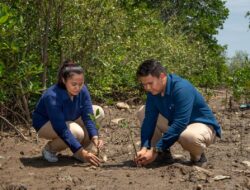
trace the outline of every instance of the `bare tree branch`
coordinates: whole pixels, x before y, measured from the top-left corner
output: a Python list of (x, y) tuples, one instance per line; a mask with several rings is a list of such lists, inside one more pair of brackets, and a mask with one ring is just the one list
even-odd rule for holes
[(21, 135), (21, 136), (24, 140), (29, 141), (28, 138), (23, 135), (20, 130), (19, 130), (11, 123), (4, 117), (0, 115), (1, 120), (2, 119), (8, 124), (12, 127), (13, 127), (16, 132)]
[(17, 112), (16, 112), (9, 108), (3, 105), (1, 105), (3, 108), (7, 110), (16, 115), (24, 121), (26, 125), (29, 125), (29, 123), (22, 115)]

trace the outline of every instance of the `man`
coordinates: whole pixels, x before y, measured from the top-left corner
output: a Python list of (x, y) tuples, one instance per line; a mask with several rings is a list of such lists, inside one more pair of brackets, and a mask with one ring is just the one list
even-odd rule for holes
[(216, 136), (221, 137), (221, 129), (214, 116), (201, 94), (200, 94), (190, 82), (174, 74), (167, 74), (166, 71), (159, 61), (153, 59), (144, 61), (138, 68), (137, 73), (137, 77), (147, 92), (147, 98), (145, 107), (143, 107), (138, 111), (137, 115), (142, 124), (141, 129), (141, 150), (137, 154), (135, 161), (137, 165), (142, 166), (146, 165), (152, 162), (161, 154), (168, 152), (170, 147), (177, 141), (183, 148), (189, 152), (191, 161), (197, 164), (206, 162), (204, 151), (206, 147), (215, 142)]

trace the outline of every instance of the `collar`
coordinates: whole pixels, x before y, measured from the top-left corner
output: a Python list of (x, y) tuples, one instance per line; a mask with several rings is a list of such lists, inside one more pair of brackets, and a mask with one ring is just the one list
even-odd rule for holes
[(59, 93), (63, 101), (64, 100), (71, 100), (69, 95), (66, 89), (62, 88), (58, 85), (56, 85), (58, 90), (60, 93)]
[(166, 95), (170, 95), (171, 86), (172, 80), (172, 79), (168, 73), (167, 76), (167, 82), (165, 90), (165, 92), (164, 97)]

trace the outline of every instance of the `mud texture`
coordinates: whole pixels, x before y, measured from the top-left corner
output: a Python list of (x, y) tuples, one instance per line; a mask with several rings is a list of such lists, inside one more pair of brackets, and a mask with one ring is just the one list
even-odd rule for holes
[(216, 116), (223, 129), (223, 135), (221, 139), (217, 139), (216, 143), (207, 148), (206, 153), (208, 160), (207, 164), (201, 167), (190, 165), (188, 153), (183, 151), (179, 144), (175, 143), (171, 150), (174, 160), (161, 164), (154, 163), (146, 167), (136, 167), (133, 161), (134, 154), (134, 150), (129, 137), (129, 132), (127, 128), (122, 127), (121, 121), (117, 124), (112, 121), (113, 119), (124, 118), (131, 128), (134, 141), (138, 151), (140, 146), (140, 127), (134, 113), (140, 106), (130, 104), (130, 109), (119, 109), (115, 106), (104, 106), (106, 117), (102, 124), (100, 131), (100, 135), (106, 144), (101, 154), (107, 156), (107, 161), (100, 167), (93, 167), (86, 163), (82, 163), (74, 159), (70, 151), (68, 150), (61, 152), (59, 156), (59, 162), (55, 163), (49, 163), (44, 160), (41, 155), (41, 150), (47, 141), (40, 139), (37, 141), (35, 131), (29, 137), (28, 130), (20, 126), (19, 128), (24, 135), (28, 137), (29, 141), (25, 141), (9, 127), (4, 127), (0, 133), (0, 189), (13, 190), (35, 189), (100, 190), (98, 189), (117, 190), (139, 189), (148, 190), (162, 189), (177, 190), (183, 189), (188, 190), (245, 190), (250, 189), (250, 110), (238, 110), (239, 105), (234, 102), (230, 110), (226, 98), (225, 93), (218, 91), (215, 96), (209, 100), (209, 104)]

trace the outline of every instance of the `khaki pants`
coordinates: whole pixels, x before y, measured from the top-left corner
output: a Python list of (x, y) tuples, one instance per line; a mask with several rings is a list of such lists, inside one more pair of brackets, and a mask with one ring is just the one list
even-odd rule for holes
[[(38, 136), (45, 139), (50, 140), (46, 146), (49, 150), (55, 152), (59, 152), (69, 147), (64, 143), (64, 142), (57, 134), (54, 130), (52, 126), (50, 121), (48, 121), (48, 122), (44, 124), (38, 132)], [(92, 149), (92, 144), (89, 138), (88, 132), (87, 131), (81, 118), (80, 116), (78, 119), (74, 121), (70, 121), (66, 122), (67, 127), (68, 127), (71, 132), (83, 146), (83, 148)], [(99, 123), (103, 120), (104, 116), (104, 112), (102, 108), (100, 106), (94, 105), (93, 106), (93, 110), (96, 117), (97, 124), (98, 123)], [(96, 116), (96, 112), (99, 108), (99, 115)]]
[[(193, 123), (189, 125), (188, 125), (186, 129), (182, 132), (178, 140), (178, 143), (182, 146), (184, 150), (186, 150), (190, 153), (191, 159), (192, 160), (197, 162), (200, 158), (202, 153), (204, 152), (205, 148), (215, 142), (216, 135), (214, 130), (213, 127), (202, 123)], [(151, 141), (151, 146), (155, 146), (162, 136), (164, 132), (166, 132), (168, 128), (168, 120), (160, 114), (159, 114), (154, 134)], [(143, 106), (137, 111), (136, 115), (140, 121), (141, 125), (145, 116), (145, 106)]]

